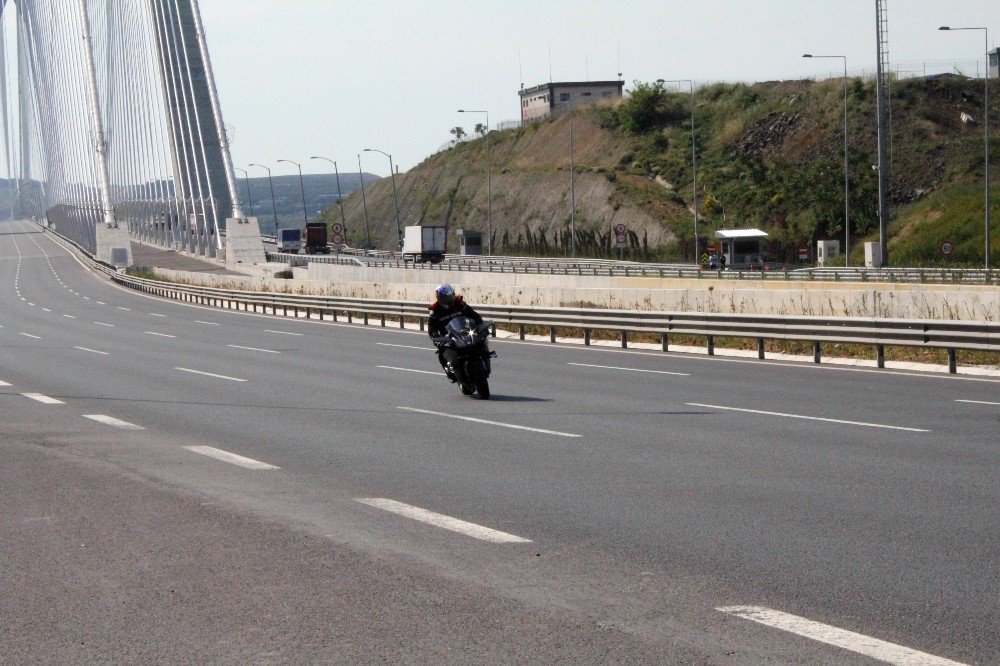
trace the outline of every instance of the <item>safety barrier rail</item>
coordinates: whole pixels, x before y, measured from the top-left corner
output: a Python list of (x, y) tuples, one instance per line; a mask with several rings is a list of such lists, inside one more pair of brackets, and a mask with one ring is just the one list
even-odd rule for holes
[[(705, 337), (709, 354), (714, 354), (715, 338), (740, 338), (757, 340), (758, 358), (765, 358), (765, 340), (789, 340), (813, 342), (813, 361), (820, 363), (823, 343), (851, 343), (875, 346), (877, 366), (884, 367), (885, 346), (896, 346), (947, 350), (949, 371), (957, 372), (957, 350), (1000, 352), (1000, 322), (761, 315), (641, 311), (580, 308), (492, 305), (476, 306), (481, 315), (495, 323), (515, 328), (523, 341), (529, 327), (548, 329), (550, 342), (556, 343), (558, 330), (582, 331), (585, 345), (591, 345), (593, 331), (612, 331), (618, 333), (622, 348), (627, 348), (630, 334), (657, 335), (663, 351), (668, 351), (670, 335)], [(374, 316), (385, 327), (389, 318), (396, 320), (401, 329), (407, 319), (417, 320), (423, 331), (428, 313), (426, 304), (418, 302), (304, 295), (236, 290), (180, 284), (127, 275), (93, 259), (77, 245), (70, 241), (89, 264), (122, 286), (155, 296), (226, 309), (283, 316), (353, 321), (358, 317), (367, 325)]]

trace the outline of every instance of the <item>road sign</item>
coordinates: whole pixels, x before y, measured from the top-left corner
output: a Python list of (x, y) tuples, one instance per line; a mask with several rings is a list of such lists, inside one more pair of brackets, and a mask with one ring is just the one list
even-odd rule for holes
[(952, 255), (954, 250), (953, 243), (949, 241), (944, 241), (941, 245), (940, 249), (943, 256), (948, 257)]
[(798, 252), (798, 256), (800, 260), (805, 260), (809, 258), (809, 248), (806, 246), (800, 246)]
[(621, 223), (617, 223), (619, 224), (614, 225), (613, 229), (616, 235), (620, 235), (625, 234), (627, 230), (625, 225)]
[(335, 245), (339, 245), (344, 243), (344, 237), (341, 233), (335, 232), (330, 236), (330, 242)]
[(623, 233), (616, 233), (616, 247), (619, 249), (624, 249), (628, 247), (628, 241), (627, 234)]
[(712, 242), (707, 247), (708, 251), (712, 252), (716, 252), (720, 249), (720, 245), (718, 243)]
[(331, 225), (331, 232), (334, 234), (344, 234), (344, 228), (343, 224), (339, 222), (336, 222)]

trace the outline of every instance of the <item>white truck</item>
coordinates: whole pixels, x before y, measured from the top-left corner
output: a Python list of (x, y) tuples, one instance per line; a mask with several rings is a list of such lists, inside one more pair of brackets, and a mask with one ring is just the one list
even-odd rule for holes
[(446, 251), (447, 239), (447, 226), (406, 226), (404, 230), (404, 236), (402, 252), (404, 259), (411, 259), (416, 262), (440, 263)]
[(303, 246), (302, 233), (301, 229), (295, 228), (284, 228), (277, 231), (277, 248), (279, 252), (297, 254), (299, 253)]

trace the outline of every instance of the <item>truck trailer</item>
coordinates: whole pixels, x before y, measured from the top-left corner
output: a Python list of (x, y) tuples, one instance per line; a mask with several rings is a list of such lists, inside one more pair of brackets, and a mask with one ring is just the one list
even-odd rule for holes
[(402, 253), (404, 259), (411, 259), (416, 262), (440, 263), (443, 259), (447, 249), (447, 226), (406, 226), (404, 230), (404, 239)]

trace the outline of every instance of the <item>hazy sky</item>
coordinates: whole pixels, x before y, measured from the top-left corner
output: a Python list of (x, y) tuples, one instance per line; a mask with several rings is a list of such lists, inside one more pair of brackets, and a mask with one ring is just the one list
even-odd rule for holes
[[(338, 160), (344, 171), (358, 169), (357, 153), (367, 146), (390, 152), (405, 171), (451, 138), (447, 130), (458, 124), (469, 130), (481, 118), (454, 113), (459, 108), (489, 109), (491, 123), (519, 118), (518, 89), (522, 81), (528, 86), (549, 81), (549, 48), (553, 80), (613, 79), (622, 70), (624, 81), (687, 78), (703, 81), (753, 81), (829, 75), (843, 67), (838, 61), (802, 60), (803, 52), (847, 55), (852, 72), (875, 67), (875, 0), (508, 0), (488, 2), (477, 0), (200, 0), (226, 123), (232, 128), (232, 156), (239, 167), (254, 161), (272, 165), (279, 158), (303, 161), (306, 172), (323, 172), (329, 165), (307, 159), (317, 154)], [(991, 50), (1000, 36), (1000, 3), (995, 0), (888, 0), (891, 60), (903, 70), (949, 71), (956, 64), (972, 75), (983, 52), (983, 32), (938, 32), (938, 25), (992, 27)], [(363, 153), (364, 171), (387, 175), (388, 162), (381, 154)]]

